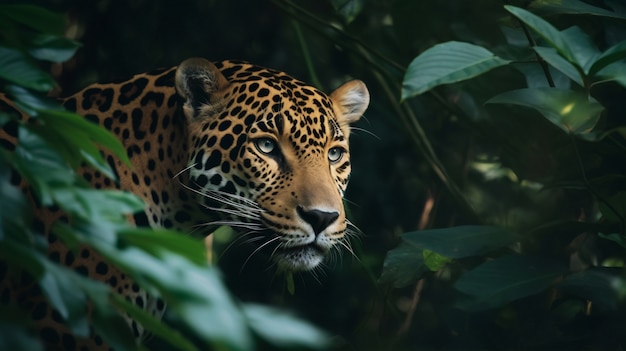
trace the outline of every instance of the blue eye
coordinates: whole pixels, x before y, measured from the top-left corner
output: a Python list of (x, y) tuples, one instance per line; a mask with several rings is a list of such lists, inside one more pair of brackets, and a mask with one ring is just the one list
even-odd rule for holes
[(341, 160), (345, 152), (345, 150), (339, 147), (334, 147), (330, 149), (329, 148), (328, 157), (328, 158), (331, 163), (335, 163)]
[(269, 138), (260, 138), (254, 141), (254, 142), (257, 149), (262, 153), (267, 154), (271, 154), (276, 148), (276, 142), (273, 140)]

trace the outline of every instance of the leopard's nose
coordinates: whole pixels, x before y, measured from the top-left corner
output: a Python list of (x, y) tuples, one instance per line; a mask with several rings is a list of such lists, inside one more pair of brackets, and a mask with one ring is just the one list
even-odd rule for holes
[(306, 209), (301, 206), (297, 206), (297, 212), (300, 217), (309, 224), (310, 224), (316, 236), (324, 230), (336, 220), (339, 216), (339, 212), (328, 212), (315, 209)]

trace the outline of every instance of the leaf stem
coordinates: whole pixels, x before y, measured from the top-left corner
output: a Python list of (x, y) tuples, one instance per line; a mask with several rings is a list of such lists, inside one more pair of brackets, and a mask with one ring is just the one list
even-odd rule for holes
[(620, 221), (619, 230), (622, 236), (626, 235), (625, 231), (624, 218), (618, 210), (606, 199), (596, 191), (589, 181), (587, 177), (580, 153), (576, 144), (576, 140), (572, 134), (569, 134), (576, 157), (578, 165), (581, 175), (583, 182), (588, 191), (608, 208)]

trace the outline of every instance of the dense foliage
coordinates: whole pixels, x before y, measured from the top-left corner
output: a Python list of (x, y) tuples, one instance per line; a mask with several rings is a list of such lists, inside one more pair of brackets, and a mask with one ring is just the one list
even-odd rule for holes
[[(339, 262), (331, 262), (323, 275), (295, 275), (293, 282), (273, 275), (245, 245), (222, 243), (229, 235), (217, 236), (215, 253), (230, 293), (225, 291), (214, 270), (204, 267), (201, 243), (166, 232), (146, 233), (100, 219), (137, 208), (134, 198), (126, 194), (100, 194), (83, 189), (69, 168), (84, 160), (106, 171), (91, 143), (96, 142), (116, 149), (105, 133), (95, 131), (87, 137), (65, 138), (66, 146), (48, 137), (50, 130), (24, 124), (19, 128), (26, 141), (23, 152), (10, 156), (2, 154), (0, 172), (10, 164), (38, 186), (38, 195), (52, 204), (63, 198), (77, 225), (57, 228), (70, 243), (88, 242), (138, 278), (146, 288), (164, 292), (176, 285), (188, 287), (201, 300), (187, 300), (188, 295), (170, 294), (172, 309), (159, 335), (181, 348), (192, 347), (189, 340), (237, 349), (249, 349), (250, 328), (266, 342), (281, 345), (281, 328), (293, 320), (278, 319), (250, 301), (268, 303), (290, 309), (336, 336), (335, 347), (350, 350), (469, 349), (505, 350), (536, 349), (620, 350), (626, 346), (626, 273), (624, 269), (626, 242), (626, 6), (619, 0), (448, 1), (360, 0), (247, 2), (243, 4), (225, 1), (168, 1), (96, 2), (60, 0), (44, 6), (68, 14), (67, 36), (84, 44), (68, 63), (52, 67), (63, 93), (69, 93), (95, 80), (119, 77), (160, 66), (175, 65), (187, 57), (236, 58), (283, 70), (329, 91), (350, 76), (365, 80), (372, 94), (372, 105), (352, 139), (353, 175), (347, 196), (351, 219), (364, 231), (361, 240), (353, 242), (358, 260), (346, 253)], [(21, 30), (10, 29), (3, 8), (0, 45), (0, 84), (42, 122), (88, 129), (75, 117), (35, 98), (32, 91), (47, 91), (54, 83), (34, 60), (65, 61), (78, 46), (60, 36), (61, 28), (40, 28), (38, 19), (29, 24), (12, 15)], [(16, 204), (1, 211), (1, 255), (18, 252), (8, 247), (23, 247), (23, 254), (13, 261), (59, 291), (74, 283), (85, 288), (77, 300), (49, 297), (68, 311), (68, 320), (80, 331), (81, 319), (71, 319), (73, 304), (86, 298), (128, 309), (96, 283), (86, 282), (45, 260), (23, 226), (29, 213), (18, 194), (8, 189), (5, 170), (0, 191), (4, 203)], [(174, 275), (151, 276), (146, 266), (167, 269), (184, 268), (216, 289), (209, 291), (195, 280), (183, 283)], [(311, 346), (323, 338), (303, 324), (296, 341)], [(93, 209), (79, 206), (82, 196), (109, 199)], [(110, 239), (96, 242), (89, 234), (96, 225)], [(63, 182), (41, 167), (62, 167)], [(225, 315), (237, 321), (238, 329), (226, 329)], [(35, 76), (6, 68), (9, 61), (25, 72), (39, 72)], [(33, 30), (58, 37), (42, 40)], [(185, 314), (204, 305), (205, 314)], [(19, 157), (26, 157), (48, 163), (26, 163)], [(15, 39), (26, 27), (31, 34)]]

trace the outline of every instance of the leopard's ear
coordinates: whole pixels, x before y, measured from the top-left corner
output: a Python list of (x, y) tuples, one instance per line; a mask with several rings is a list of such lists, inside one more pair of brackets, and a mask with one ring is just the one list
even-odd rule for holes
[(200, 115), (205, 116), (221, 109), (221, 94), (218, 94), (230, 85), (227, 80), (216, 66), (208, 60), (201, 58), (191, 58), (182, 62), (178, 67), (176, 71), (175, 83), (177, 92), (185, 101), (183, 106), (183, 110), (186, 116), (190, 118), (196, 118)]
[(337, 119), (341, 126), (354, 123), (359, 120), (369, 105), (370, 98), (368, 90), (365, 84), (359, 80), (354, 80), (344, 83), (329, 95), (337, 112)]

